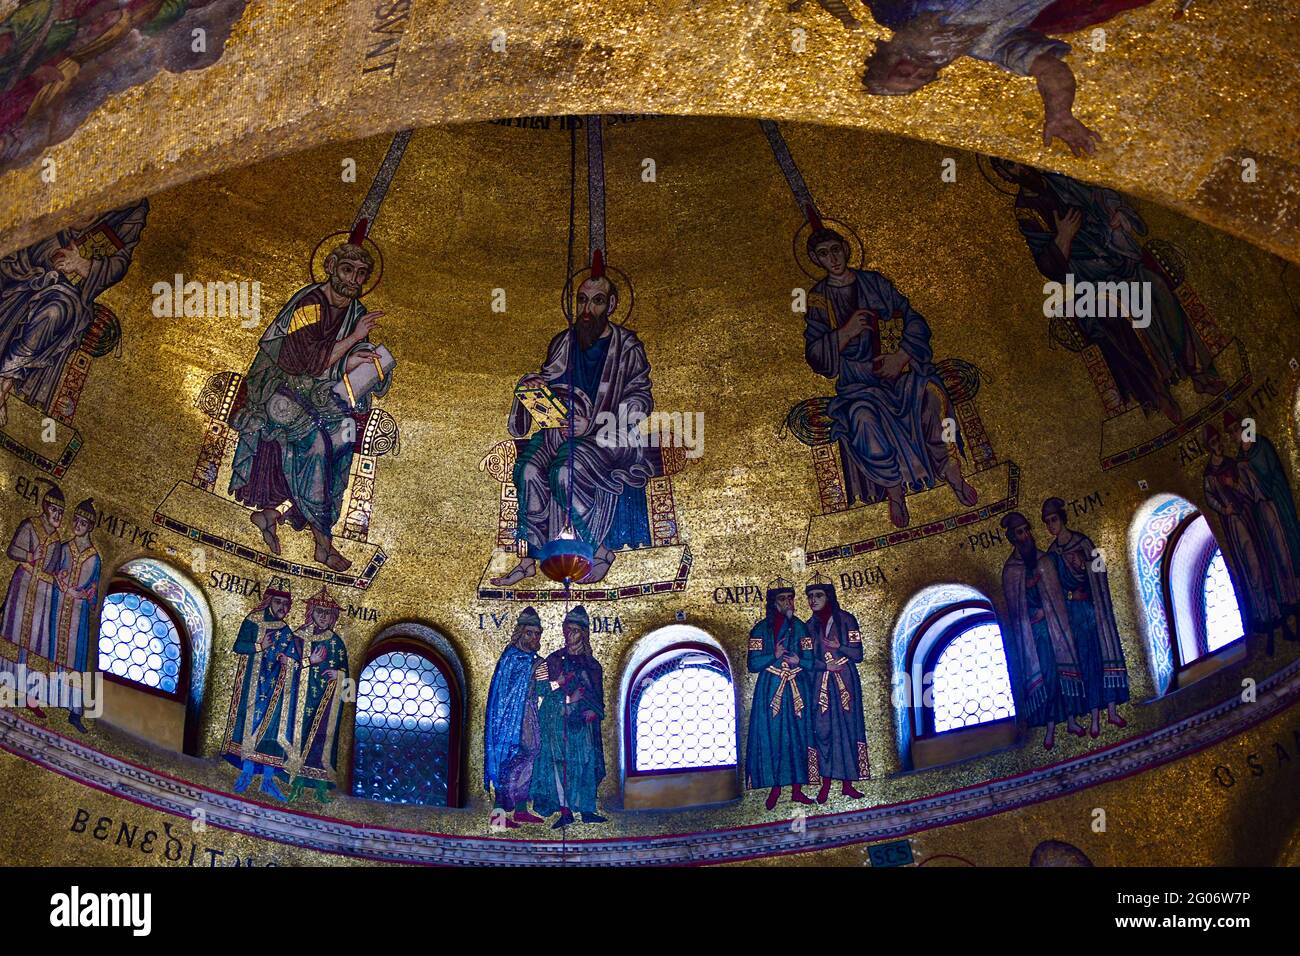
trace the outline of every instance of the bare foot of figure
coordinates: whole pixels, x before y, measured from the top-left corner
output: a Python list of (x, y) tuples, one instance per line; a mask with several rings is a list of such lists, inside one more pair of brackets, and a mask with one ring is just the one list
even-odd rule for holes
[(281, 519), (279, 512), (273, 508), (266, 508), (259, 511), (252, 512), (251, 521), (260, 531), (269, 549), (277, 556), (281, 554), (281, 544), (275, 529)]
[(1055, 724), (1049, 724), (1043, 741), (1043, 749), (1049, 751), (1053, 749), (1055, 741)]
[(898, 528), (906, 528), (911, 520), (905, 501), (904, 491), (900, 485), (886, 490), (890, 520)]
[(317, 562), (326, 566), (337, 572), (342, 572), (351, 567), (352, 562), (344, 557), (333, 545), (329, 538), (313, 530), (313, 534), (316, 543), (315, 547), (314, 558)]
[(978, 491), (962, 477), (960, 463), (954, 459), (949, 462), (945, 472), (945, 479), (952, 488), (959, 502), (966, 506), (972, 506), (978, 502)]
[(596, 552), (591, 569), (578, 583), (585, 584), (591, 584), (598, 583), (604, 579), (611, 567), (615, 559), (614, 552), (602, 546)]
[(536, 575), (537, 561), (530, 557), (525, 557), (507, 574), (491, 578), (491, 583), (496, 586), (511, 586), (524, 579)]

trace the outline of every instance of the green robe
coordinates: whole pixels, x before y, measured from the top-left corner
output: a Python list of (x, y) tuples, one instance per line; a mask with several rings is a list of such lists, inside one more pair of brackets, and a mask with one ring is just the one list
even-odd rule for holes
[[(813, 641), (802, 621), (794, 616), (784, 619), (779, 636), (787, 653), (798, 656), (799, 666), (788, 669), (777, 659), (772, 619), (767, 616), (753, 627), (749, 635), (748, 671), (758, 675), (751, 704), (746, 761), (747, 786), (752, 790), (809, 783), (809, 763), (817, 758), (811, 748), (812, 709), (816, 702), (812, 697), (810, 676), (813, 665)], [(784, 679), (774, 671), (793, 671), (793, 676)]]
[[(331, 787), (336, 785), (338, 739), (343, 707), (341, 681), (328, 672), (336, 671), (346, 676), (348, 672), (347, 649), (339, 635), (332, 630), (317, 634), (313, 626), (305, 625), (288, 638), (282, 651), (288, 661), (280, 661), (275, 686), (265, 716), (257, 729), (257, 744), (247, 759), (277, 768), (280, 776), (310, 783), (324, 782)], [(324, 659), (314, 664), (310, 656), (322, 646), (326, 649)]]
[[(565, 808), (575, 812), (595, 813), (598, 786), (606, 773), (601, 726), (604, 717), (603, 674), (600, 664), (592, 656), (571, 654), (562, 649), (546, 657), (547, 680), (534, 682), (535, 693), (542, 699), (538, 709), (541, 745), (534, 763), (529, 795), (536, 813), (547, 816)], [(558, 689), (551, 688), (552, 681), (560, 685)], [(574, 699), (566, 704), (566, 696)]]

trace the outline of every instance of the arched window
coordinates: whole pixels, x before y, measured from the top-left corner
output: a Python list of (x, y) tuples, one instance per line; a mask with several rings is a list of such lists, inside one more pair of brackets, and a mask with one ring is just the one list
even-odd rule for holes
[(169, 696), (177, 700), (184, 700), (188, 655), (176, 618), (163, 602), (130, 584), (117, 583), (105, 598), (100, 618), (99, 643), (99, 667), (105, 674)]
[(900, 760), (905, 769), (919, 769), (960, 760), (1012, 745), (1016, 736), (1014, 693), (1002, 633), (990, 602), (977, 590), (961, 585), (940, 585), (923, 590), (906, 606), (894, 634), (894, 701), (897, 713)]
[(624, 806), (628, 809), (663, 809), (722, 802), (738, 796), (736, 693), (728, 661), (720, 646), (702, 630), (674, 625), (646, 636), (638, 643), (624, 672), (621, 691), (623, 740)]
[(409, 624), (386, 630), (372, 643), (363, 660), (357, 686), (351, 791), (356, 796), (388, 802), (434, 806), (460, 806), (462, 734), (464, 712), (463, 675), (458, 658), (448, 642), (430, 628)]
[(132, 559), (117, 570), (100, 609), (97, 642), (97, 666), (106, 678), (102, 720), (169, 749), (197, 755), (200, 723), (211, 640), (211, 615), (199, 590), (176, 570), (158, 560)]
[(1229, 566), (1206, 518), (1188, 500), (1171, 495), (1159, 495), (1138, 512), (1130, 535), (1154, 683), (1161, 694), (1190, 683), (1245, 655), (1243, 622)]

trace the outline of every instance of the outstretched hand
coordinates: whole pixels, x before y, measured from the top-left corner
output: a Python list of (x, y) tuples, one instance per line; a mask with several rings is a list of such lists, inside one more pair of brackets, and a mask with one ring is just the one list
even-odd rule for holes
[(1102, 139), (1100, 133), (1086, 126), (1069, 112), (1065, 112), (1058, 115), (1049, 115), (1044, 122), (1043, 133), (1044, 146), (1051, 147), (1053, 139), (1060, 139), (1071, 151), (1076, 158), (1091, 156)]

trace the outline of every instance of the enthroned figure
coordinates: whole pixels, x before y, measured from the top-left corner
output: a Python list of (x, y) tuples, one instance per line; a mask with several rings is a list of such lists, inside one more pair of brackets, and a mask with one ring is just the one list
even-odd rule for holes
[(592, 567), (580, 583), (593, 584), (604, 579), (616, 557), (608, 542), (624, 491), (643, 488), (654, 473), (647, 446), (627, 441), (609, 442), (600, 426), (602, 421), (648, 416), (653, 409), (650, 369), (643, 344), (632, 330), (610, 321), (619, 303), (619, 290), (605, 272), (602, 253), (596, 250), (589, 275), (577, 288), (575, 322), (551, 338), (541, 372), (521, 377), (508, 421), (510, 435), (523, 439), (532, 427), (532, 416), (519, 397), (518, 390), (548, 388), (563, 400), (572, 417), (561, 425), (540, 428), (519, 453), (512, 477), (518, 493), (519, 532), (527, 541), (527, 553), (510, 572), (490, 579), (494, 585), (509, 586), (536, 574), (542, 547), (572, 524), (572, 530), (595, 549)]
[[(371, 255), (364, 247), (364, 219), (346, 242), (337, 246), (325, 259), (326, 281), (305, 286), (292, 296), (260, 338), (258, 351), (241, 385), (230, 422), (239, 433), (229, 490), (236, 500), (255, 509), (250, 517), (273, 555), (282, 553), (277, 526), (286, 521), (296, 530), (309, 529), (315, 543), (314, 560), (336, 571), (346, 571), (352, 564), (333, 545), (333, 528), (341, 513), (354, 451), (357, 416), (369, 412), (371, 398), (386, 394), (392, 377), (383, 373), (376, 347), (368, 339), (383, 312), (367, 310), (359, 297), (375, 266)], [(361, 395), (343, 377), (371, 365), (378, 370), (376, 381)], [(333, 386), (347, 384), (348, 399), (340, 399)]]
[(149, 206), (147, 200), (103, 214), (89, 217), (29, 246), (0, 258), (0, 427), (7, 421), (7, 399), (12, 394), (44, 411), (49, 411), (68, 357), (75, 351), (94, 318), (96, 298), (121, 280), (131, 265), (133, 253), (143, 230)]
[[(849, 267), (850, 246), (843, 236), (810, 213), (812, 230), (806, 242), (809, 258), (826, 270), (826, 276), (811, 288), (805, 320), (805, 356), (813, 371), (836, 382), (836, 395), (826, 410), (833, 422), (831, 436), (840, 442), (848, 498), (870, 503), (887, 499), (890, 519), (896, 527), (907, 527), (910, 517), (904, 496), (947, 482), (963, 505), (974, 505), (978, 499), (978, 491), (963, 478), (958, 454), (962, 439), (950, 398), (934, 368), (930, 326), (882, 273)], [(945, 420), (952, 424), (946, 437)]]

